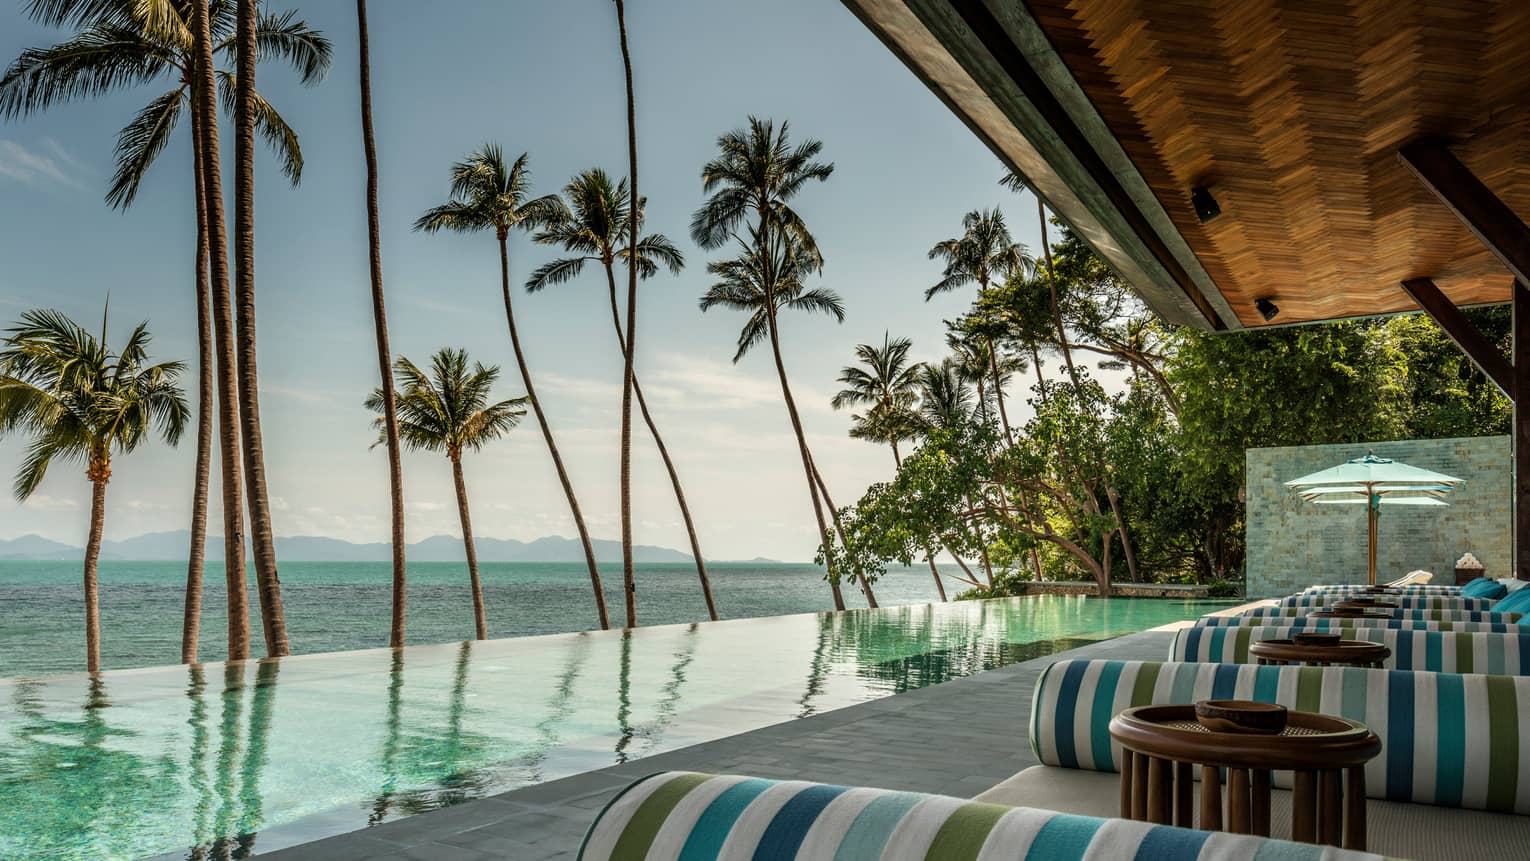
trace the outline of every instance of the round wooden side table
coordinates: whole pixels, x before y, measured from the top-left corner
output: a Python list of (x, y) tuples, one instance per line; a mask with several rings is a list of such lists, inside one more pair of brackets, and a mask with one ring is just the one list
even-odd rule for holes
[(1382, 668), (1385, 660), (1391, 656), (1391, 650), (1383, 644), (1360, 640), (1342, 640), (1335, 644), (1325, 645), (1298, 643), (1291, 639), (1270, 639), (1249, 643), (1249, 654), (1261, 665), (1303, 664), (1318, 666), (1341, 665), (1376, 668)]
[[(1191, 704), (1131, 707), (1115, 717), (1108, 727), (1113, 738), (1122, 745), (1120, 817), (1208, 830), (1270, 836), (1271, 771), (1293, 771), (1292, 840), (1364, 850), (1366, 845), (1366, 803), (1364, 765), (1383, 749), (1379, 738), (1361, 723), (1329, 715), (1289, 711), (1287, 727), (1278, 735), (1209, 731), (1197, 721)], [(1200, 822), (1194, 822), (1194, 769), (1201, 771)], [(1225, 820), (1221, 769), (1227, 769)]]

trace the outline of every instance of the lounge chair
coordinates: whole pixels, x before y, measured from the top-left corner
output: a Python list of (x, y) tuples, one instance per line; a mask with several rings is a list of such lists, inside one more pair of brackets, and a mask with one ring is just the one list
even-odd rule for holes
[[(1388, 615), (1375, 617), (1417, 621), (1464, 621), (1514, 623), (1520, 619), (1521, 614), (1517, 612), (1508, 613), (1479, 610), (1399, 608), (1391, 610)], [(1245, 612), (1241, 618), (1256, 619), (1275, 619), (1304, 617), (1323, 607), (1258, 607)]]
[[(1404, 609), (1444, 609), (1488, 611), (1493, 608), (1493, 599), (1475, 598), (1450, 595), (1398, 595), (1379, 598)], [(1326, 608), (1342, 602), (1355, 600), (1356, 596), (1342, 593), (1303, 593), (1279, 599), (1276, 606), (1285, 607)]]
[[(1384, 669), (1419, 670), (1455, 673), (1485, 673), (1497, 675), (1530, 675), (1530, 628), (1515, 628), (1524, 633), (1467, 633), (1401, 630), (1384, 628), (1358, 628), (1347, 631), (1347, 639), (1368, 641), (1388, 646), (1392, 655), (1383, 662)], [(1243, 627), (1192, 627), (1177, 631), (1167, 659), (1173, 661), (1244, 664), (1256, 662), (1249, 654), (1249, 645), (1261, 640), (1287, 638), (1306, 629), (1268, 626)]]
[(581, 861), (710, 861), (714, 859), (802, 859), (806, 861), (1016, 861), (1031, 858), (1059, 861), (1151, 859), (1166, 861), (1378, 861), (1378, 855), (1262, 838), (1191, 830), (1112, 818), (1081, 817), (1044, 809), (1008, 807), (952, 797), (756, 778), (669, 772), (644, 777), (626, 788), (602, 810), (588, 832), (578, 856)]
[(1307, 631), (1348, 631), (1360, 628), (1386, 628), (1398, 630), (1511, 633), (1522, 629), (1517, 624), (1504, 622), (1446, 621), (1387, 618), (1324, 618), (1308, 616), (1285, 616), (1247, 617), (1236, 616), (1232, 617), (1204, 617), (1194, 623), (1194, 627), (1284, 627)]
[[(1530, 839), (1530, 754), (1521, 752), (1520, 725), (1530, 717), (1530, 677), (1469, 675), (1358, 668), (1065, 660), (1050, 665), (1038, 680), (1029, 728), (1032, 748), (1043, 765), (1031, 767), (977, 796), (978, 800), (1017, 806), (1042, 805), (1080, 815), (1109, 816), (1119, 811), (1118, 745), (1112, 742), (1107, 726), (1113, 716), (1128, 707), (1145, 704), (1186, 704), (1209, 698), (1236, 698), (1278, 702), (1291, 708), (1334, 714), (1366, 723), (1382, 740), (1383, 752), (1366, 768), (1368, 847), (1383, 854), (1424, 859), (1524, 858)], [(1291, 776), (1277, 772), (1272, 801), (1272, 834), (1289, 833), (1290, 795), (1282, 786)]]

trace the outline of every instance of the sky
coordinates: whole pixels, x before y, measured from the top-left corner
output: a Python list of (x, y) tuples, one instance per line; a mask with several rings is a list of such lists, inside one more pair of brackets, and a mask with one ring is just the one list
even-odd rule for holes
[[(641, 190), (648, 199), (647, 230), (665, 233), (687, 256), (686, 270), (643, 283), (638, 307), (638, 373), (682, 476), (706, 557), (809, 560), (817, 543), (804, 477), (768, 350), (731, 363), (742, 315), (697, 307), (711, 258), (688, 238), (689, 215), (704, 201), (698, 173), (721, 135), (756, 115), (790, 122), (793, 139), (819, 138), (834, 175), (803, 190), (795, 203), (826, 254), (821, 284), (840, 292), (849, 311), (843, 325), (821, 316), (785, 318), (782, 347), (811, 448), (839, 505), (892, 474), (890, 450), (847, 437), (850, 415), (829, 408), (836, 377), (859, 343), (880, 343), (885, 331), (914, 340), (914, 359), (938, 359), (944, 351), (942, 320), (962, 313), (972, 289), (922, 301), (941, 269), (926, 253), (937, 241), (959, 234), (963, 212), (1001, 204), (1017, 240), (1039, 249), (1034, 199), (1000, 189), (1001, 164), (847, 9), (831, 0), (631, 0), (628, 15), (636, 81)], [(523, 394), (504, 324), (493, 236), (424, 235), (410, 229), (420, 212), (447, 199), (449, 165), (488, 140), (529, 156), (536, 194), (556, 192), (578, 171), (595, 166), (626, 173), (624, 85), (610, 0), (453, 3), (372, 3), (369, 12), (385, 282), (393, 351), (423, 364), (439, 347), (464, 347), (478, 360), (503, 367), (500, 395)], [(294, 9), (335, 43), (334, 66), (324, 83), (304, 89), (289, 68), (265, 62), (256, 86), (300, 134), (306, 164), (301, 187), (291, 189), (263, 148), (257, 162), (257, 261), (260, 392), (267, 471), (277, 533), (384, 542), (389, 534), (386, 464), (361, 401), (378, 384), (368, 278), (354, 3), (309, 0)], [(96, 329), (109, 293), (113, 342), (140, 320), (150, 321), (156, 358), (194, 361), (193, 220), (188, 128), (160, 155), (131, 210), (116, 212), (103, 203), (117, 131), (168, 83), (69, 104), (0, 127), (0, 321), (11, 322), (28, 308), (55, 307)], [(598, 268), (577, 281), (515, 300), (528, 362), (594, 536), (617, 539), (621, 361)], [(465, 461), (476, 535), (524, 539), (575, 532), (543, 442), (530, 416), (516, 431)], [(108, 539), (187, 527), (195, 440), (189, 435), (177, 449), (156, 442), (114, 462), (106, 522)], [(26, 504), (0, 495), (0, 539), (32, 533), (81, 545), (91, 496), (81, 468), (58, 463)], [(634, 439), (634, 521), (638, 543), (685, 548), (684, 528), (658, 456), (637, 422)], [(449, 464), (442, 455), (405, 454), (408, 539), (459, 533)], [(65, 38), (24, 18), (19, 0), (0, 0), (0, 52), (7, 63), (23, 50)], [(510, 244), (513, 284), (558, 253), (517, 233)], [(0, 437), (0, 473), (9, 483), (26, 440)], [(231, 208), (231, 125), (225, 125), (225, 176)], [(1015, 391), (1010, 416), (1023, 421), (1025, 392)], [(219, 523), (215, 477), (210, 522)]]

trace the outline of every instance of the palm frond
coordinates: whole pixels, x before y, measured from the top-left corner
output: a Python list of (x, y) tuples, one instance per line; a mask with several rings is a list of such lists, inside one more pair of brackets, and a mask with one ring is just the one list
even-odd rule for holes
[(147, 83), (174, 68), (174, 57), (130, 28), (111, 25), (92, 25), (72, 38), (51, 47), (27, 49), (0, 76), (0, 117), (11, 119), (29, 115), (66, 101), (99, 96), (116, 90)]
[[(257, 93), (253, 93), (251, 106), (256, 128), (281, 163), (283, 173), (295, 188), (300, 182), (303, 165), (303, 158), (298, 137), (273, 106)], [(236, 75), (223, 70), (217, 70), (218, 89), (224, 110), (231, 114), (236, 113), (238, 104)]]
[(124, 209), (130, 206), (148, 169), (167, 145), (179, 119), (187, 88), (183, 85), (156, 98), (119, 132), (115, 153), (116, 167), (105, 201), (114, 208)]
[(539, 267), (531, 273), (525, 284), (525, 289), (529, 292), (538, 292), (545, 287), (565, 283), (577, 277), (581, 272), (586, 262), (592, 259), (588, 257), (570, 257), (551, 261)]

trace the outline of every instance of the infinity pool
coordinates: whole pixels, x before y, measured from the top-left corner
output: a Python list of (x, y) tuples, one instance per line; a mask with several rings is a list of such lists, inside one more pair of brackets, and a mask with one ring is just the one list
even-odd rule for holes
[(183, 666), (0, 682), (0, 859), (237, 858), (925, 686), (1102, 639), (1200, 615), (1225, 603), (1042, 596), (791, 616), (292, 657), (278, 661)]

